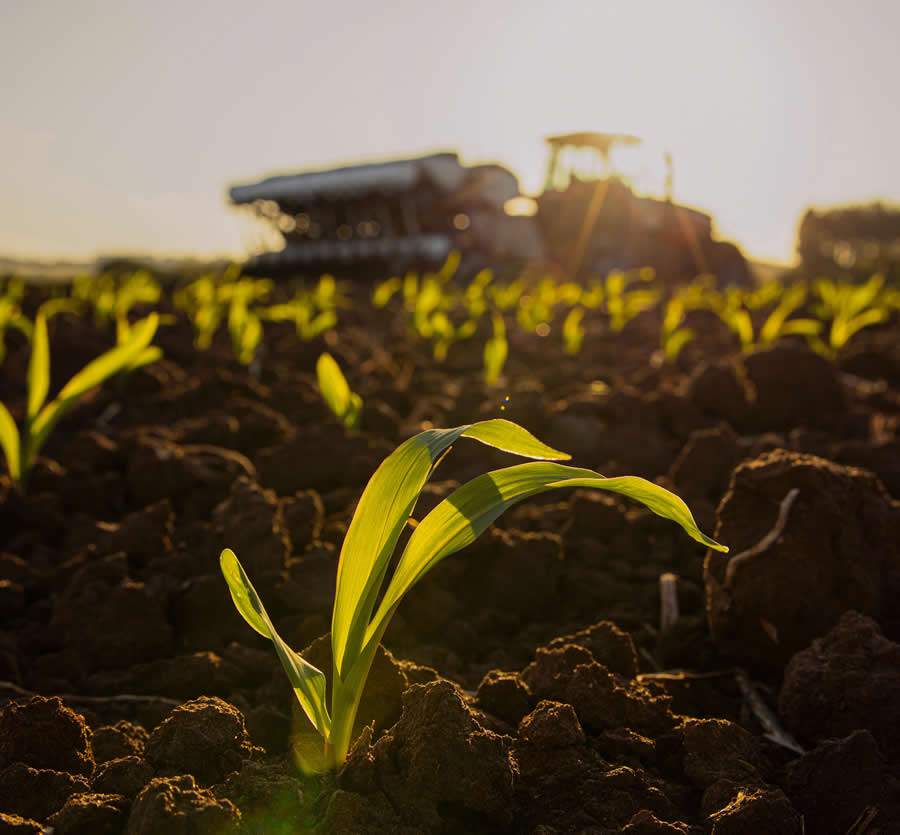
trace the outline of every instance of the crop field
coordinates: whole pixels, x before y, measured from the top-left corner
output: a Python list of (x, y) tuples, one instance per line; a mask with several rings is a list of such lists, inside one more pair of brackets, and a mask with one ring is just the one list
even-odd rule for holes
[(243, 275), (238, 266), (172, 281), (144, 271), (79, 276), (53, 286), (3, 278), (0, 295), (0, 832), (88, 835), (355, 833), (722, 835), (885, 835), (900, 829), (900, 288), (879, 274), (856, 281), (786, 275), (745, 288), (722, 286), (710, 275), (671, 285), (647, 269), (574, 282), (529, 273), (464, 275), (454, 254), (441, 269), (365, 283), (335, 280), (279, 282)]

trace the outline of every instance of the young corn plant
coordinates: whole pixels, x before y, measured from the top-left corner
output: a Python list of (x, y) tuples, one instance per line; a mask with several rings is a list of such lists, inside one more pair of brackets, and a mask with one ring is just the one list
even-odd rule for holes
[[(163, 351), (159, 346), (149, 345), (122, 369), (123, 372), (130, 372), (158, 361), (163, 358)], [(132, 325), (124, 314), (116, 319), (116, 342), (119, 347), (126, 345), (132, 337), (136, 325)], [(163, 324), (166, 317), (157, 315), (157, 324)], [(49, 302), (42, 306), (43, 311)]]
[(493, 326), (493, 332), (490, 338), (486, 342), (483, 355), (484, 371), (484, 381), (489, 386), (495, 386), (500, 379), (508, 354), (508, 343), (504, 318), (500, 313), (495, 313), (492, 318)]
[(297, 337), (304, 342), (308, 342), (334, 328), (337, 324), (337, 315), (334, 308), (319, 310), (313, 293), (299, 292), (290, 301), (269, 306), (260, 310), (260, 316), (268, 321), (279, 322), (292, 322), (295, 326)]
[(584, 340), (585, 332), (582, 322), (584, 314), (584, 308), (579, 306), (571, 309), (563, 321), (562, 332), (565, 351), (568, 355), (573, 356), (577, 355), (580, 351)]
[(5, 294), (0, 297), (0, 364), (4, 361), (6, 354), (5, 336), (8, 329), (18, 330), (22, 334), (30, 340), (32, 332), (32, 324), (26, 316), (20, 310), (19, 303), (24, 293), (24, 286), (18, 283), (10, 282)]
[(675, 363), (682, 350), (695, 336), (694, 330), (683, 325), (686, 312), (684, 302), (677, 296), (669, 300), (666, 306), (662, 324), (660, 345), (663, 359), (669, 363)]
[(819, 339), (813, 341), (813, 347), (830, 357), (836, 356), (858, 332), (866, 328), (886, 322), (890, 317), (890, 307), (882, 302), (881, 295), (885, 278), (877, 273), (861, 286), (848, 282), (835, 282), (828, 279), (821, 279), (815, 283), (815, 290), (821, 300), (817, 310), (822, 317), (831, 321), (827, 342)]
[(359, 394), (352, 391), (336, 360), (327, 352), (320, 355), (316, 365), (317, 382), (321, 394), (329, 408), (348, 430), (353, 431), (359, 427), (362, 413), (363, 401)]
[(442, 362), (446, 360), (450, 348), (457, 342), (471, 338), (477, 332), (478, 320), (471, 318), (456, 326), (447, 314), (439, 310), (431, 318), (429, 324), (430, 336), (433, 347), (433, 356), (436, 361)]
[(21, 431), (17, 427), (8, 409), (0, 402), (0, 441), (11, 478), (21, 492), (25, 493), (29, 475), (40, 451), (58, 422), (71, 409), (90, 391), (117, 373), (130, 370), (149, 349), (158, 324), (158, 317), (154, 313), (133, 326), (125, 342), (108, 351), (87, 364), (82, 370), (72, 377), (52, 401), (46, 402), (50, 385), (50, 358), (46, 314), (39, 310), (34, 322), (27, 380), (28, 384), (27, 411)]
[[(518, 425), (500, 418), (447, 429), (429, 429), (404, 442), (380, 465), (365, 488), (343, 542), (338, 565), (331, 631), (332, 657), (329, 710), (327, 677), (281, 639), (237, 556), (228, 548), (221, 553), (220, 565), (237, 610), (255, 631), (272, 641), (300, 705), (322, 740), (321, 755), (302, 754), (300, 766), (311, 772), (340, 768), (352, 743), (355, 717), (375, 652), (392, 617), (405, 596), (434, 566), (476, 540), (504, 511), (527, 498), (557, 488), (593, 488), (620, 494), (640, 502), (658, 515), (678, 523), (691, 538), (717, 551), (728, 551), (699, 530), (687, 505), (676, 495), (655, 484), (638, 477), (605, 478), (594, 471), (558, 464), (571, 456), (547, 446)], [(482, 474), (459, 488), (417, 523), (389, 579), (389, 569), (399, 538), (430, 475), (453, 444), (464, 437), (533, 461)]]

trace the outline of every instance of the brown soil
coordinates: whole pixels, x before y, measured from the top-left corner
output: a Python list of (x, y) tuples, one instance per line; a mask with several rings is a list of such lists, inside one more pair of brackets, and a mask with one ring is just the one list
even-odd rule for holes
[[(219, 835), (223, 833), (587, 833), (759, 835), (900, 832), (900, 550), (900, 397), (895, 330), (882, 329), (834, 365), (793, 342), (742, 358), (713, 321), (673, 368), (651, 368), (653, 321), (636, 320), (619, 334), (589, 333), (579, 357), (566, 357), (555, 338), (513, 336), (504, 389), (484, 389), (476, 343), (455, 346), (443, 367), (405, 335), (401, 322), (360, 302), (328, 345), (365, 401), (363, 432), (350, 436), (326, 413), (311, 372), (325, 342), (298, 343), (290, 327), (269, 325), (261, 364), (250, 371), (232, 363), (224, 336), (209, 353), (196, 353), (184, 321), (159, 331), (167, 359), (107, 385), (69, 415), (48, 444), (25, 499), (0, 478), (0, 833)], [(303, 778), (290, 753), (311, 737), (271, 647), (240, 621), (218, 571), (218, 553), (226, 544), (239, 554), (285, 639), (330, 670), (328, 633), (337, 555), (359, 493), (381, 459), (426, 421), (443, 427), (495, 415), (509, 417), (604, 474), (639, 474), (676, 489), (731, 554), (706, 554), (671, 524), (614, 497), (581, 491), (536, 499), (509, 512), (472, 547), (440, 565), (402, 604), (376, 661), (360, 712), (357, 741), (343, 770), (326, 778)], [(112, 339), (85, 321), (55, 319), (51, 339), (55, 387)], [(511, 459), (463, 442), (443, 464), (416, 514), (425, 512), (462, 481)], [(24, 406), (27, 347), (13, 342), (0, 379), (0, 397), (19, 416)], [(661, 630), (659, 576), (677, 574), (679, 620)]]

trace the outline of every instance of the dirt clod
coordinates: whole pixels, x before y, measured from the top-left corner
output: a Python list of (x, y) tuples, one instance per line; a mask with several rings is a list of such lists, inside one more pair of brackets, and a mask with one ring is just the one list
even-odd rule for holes
[(0, 812), (0, 835), (43, 835), (44, 829), (39, 822), (16, 815)]
[(36, 769), (18, 762), (0, 771), (0, 811), (16, 814), (25, 817), (43, 821), (59, 809), (73, 793), (88, 791), (88, 782), (82, 777), (48, 769)]
[(140, 757), (132, 755), (111, 760), (100, 765), (92, 781), (91, 786), (94, 791), (105, 794), (118, 794), (130, 798), (135, 797), (154, 775), (152, 766)]
[(708, 719), (686, 719), (681, 726), (684, 749), (684, 773), (698, 788), (706, 788), (718, 781), (724, 779), (744, 784), (760, 784), (767, 767), (757, 740), (747, 731), (735, 723), (726, 720)]
[(94, 768), (94, 759), (91, 744), (91, 733), (82, 716), (71, 710), (58, 697), (48, 698), (36, 696), (21, 704), (11, 703), (0, 711), (0, 768), (18, 762), (37, 768), (61, 771), (79, 775), (90, 775)]
[(54, 835), (119, 835), (128, 816), (128, 802), (124, 796), (112, 794), (80, 793), (71, 796), (62, 808), (49, 818), (48, 823), (53, 829)]
[(751, 789), (741, 790), (731, 803), (711, 816), (712, 826), (711, 835), (748, 835), (748, 833), (766, 833), (766, 835), (803, 835), (804, 831), (802, 818), (792, 806), (784, 793), (777, 789)]
[(517, 674), (493, 669), (485, 675), (478, 687), (476, 699), (480, 708), (498, 718), (514, 726), (528, 713), (530, 702), (530, 692)]
[(846, 736), (857, 729), (868, 729), (889, 759), (900, 755), (900, 645), (885, 638), (875, 621), (856, 612), (847, 612), (830, 632), (793, 657), (787, 666), (779, 700), (779, 712), (787, 727), (804, 741), (811, 742)]
[(124, 835), (227, 835), (236, 831), (240, 820), (240, 813), (229, 800), (218, 800), (209, 789), (199, 788), (191, 775), (184, 775), (174, 777), (153, 779), (142, 791), (132, 806)]
[(827, 740), (789, 765), (785, 790), (794, 806), (804, 815), (807, 831), (823, 835), (845, 835), (868, 808), (878, 809), (879, 813), (874, 822), (879, 827), (900, 819), (900, 782), (891, 774), (874, 738), (869, 731), (859, 730), (842, 739)]
[[(711, 552), (704, 563), (708, 614), (712, 634), (721, 649), (736, 657), (775, 669), (837, 623), (842, 613), (850, 608), (874, 616), (890, 608), (893, 585), (888, 579), (900, 570), (900, 505), (891, 500), (879, 482), (869, 473), (810, 456), (778, 450), (746, 462), (735, 470), (730, 488), (719, 509), (716, 537), (731, 547), (729, 556)], [(775, 526), (781, 506), (792, 489), (798, 491), (778, 537), (750, 556), (740, 556), (759, 545)]]
[(202, 786), (218, 782), (231, 772), (239, 769), (243, 761), (252, 755), (254, 750), (247, 732), (243, 715), (231, 705), (216, 697), (202, 697), (183, 704), (176, 708), (152, 731), (146, 746), (147, 760), (157, 768), (172, 773), (186, 773), (194, 775)]
[(93, 731), (92, 746), (95, 760), (98, 765), (117, 758), (143, 754), (148, 735), (146, 729), (127, 720), (121, 720), (113, 725), (101, 726)]

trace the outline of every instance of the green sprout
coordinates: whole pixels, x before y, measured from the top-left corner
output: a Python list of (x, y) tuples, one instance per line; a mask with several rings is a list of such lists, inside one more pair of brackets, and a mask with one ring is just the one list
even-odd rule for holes
[(478, 322), (474, 319), (468, 319), (459, 325), (455, 325), (447, 314), (442, 311), (437, 311), (430, 319), (428, 325), (433, 346), (433, 356), (436, 361), (442, 362), (446, 360), (450, 347), (457, 342), (470, 338), (476, 333)]
[(612, 271), (607, 275), (604, 296), (611, 330), (618, 333), (635, 317), (654, 306), (659, 300), (660, 294), (657, 289), (629, 289), (630, 285), (639, 282), (651, 282), (655, 276), (651, 271), (640, 270), (630, 272)]
[(356, 393), (352, 391), (336, 360), (327, 352), (319, 356), (316, 366), (317, 381), (320, 392), (328, 407), (348, 430), (354, 430), (358, 428), (361, 418), (363, 403), (362, 398)]
[(584, 308), (579, 306), (571, 309), (567, 315), (563, 323), (562, 330), (563, 339), (566, 353), (573, 356), (578, 354), (581, 349), (585, 333), (582, 321), (584, 314)]
[(0, 364), (4, 360), (6, 355), (5, 336), (8, 329), (19, 330), (26, 338), (31, 339), (32, 331), (32, 325), (28, 318), (20, 311), (19, 303), (25, 288), (18, 283), (14, 284), (10, 282), (6, 294), (0, 297)]
[(272, 289), (272, 282), (264, 279), (241, 279), (224, 285), (219, 288), (219, 298), (229, 301), (228, 314), (228, 328), (234, 354), (238, 362), (244, 365), (250, 365), (253, 361), (263, 336), (263, 328), (260, 314), (251, 304), (267, 297)]
[(667, 362), (674, 363), (683, 349), (695, 336), (694, 329), (682, 326), (685, 316), (685, 306), (683, 300), (676, 296), (667, 303), (664, 314), (661, 332), (661, 345), (662, 355)]
[[(815, 338), (823, 327), (820, 321), (808, 318), (790, 318), (795, 311), (802, 307), (806, 299), (806, 288), (802, 283), (787, 289), (776, 288), (763, 296), (759, 296), (759, 291), (753, 294), (746, 293), (737, 288), (730, 288), (724, 297), (717, 293), (710, 294), (710, 304), (725, 324), (738, 336), (742, 352), (748, 353), (758, 348), (771, 346), (782, 337), (791, 335)], [(750, 310), (760, 308), (760, 297), (770, 301), (778, 298), (778, 302), (768, 315), (757, 333)]]
[[(122, 369), (123, 372), (130, 372), (158, 361), (163, 357), (163, 351), (159, 346), (149, 345)], [(119, 347), (127, 345), (132, 337), (136, 326), (130, 323), (126, 316), (122, 315), (117, 318), (116, 325), (116, 342)], [(165, 317), (157, 315), (157, 323), (162, 325)], [(42, 308), (47, 307), (48, 301)]]
[(31, 352), (27, 378), (28, 390), (26, 417), (20, 432), (6, 406), (0, 403), (0, 443), (5, 455), (10, 476), (21, 492), (25, 492), (29, 475), (39, 453), (58, 421), (90, 391), (117, 373), (130, 370), (149, 348), (158, 324), (158, 317), (154, 313), (132, 327), (126, 341), (88, 363), (82, 370), (72, 377), (52, 401), (46, 402), (50, 385), (50, 358), (46, 314), (39, 310), (34, 323)]
[(320, 301), (315, 292), (298, 291), (289, 302), (276, 304), (260, 310), (260, 317), (272, 322), (293, 322), (297, 336), (302, 342), (308, 342), (329, 331), (337, 325), (337, 315), (333, 305), (320, 310)]
[(374, 287), (372, 295), (372, 303), (376, 308), (381, 309), (387, 306), (395, 294), (401, 291), (403, 287), (403, 280), (396, 276), (387, 279), (379, 283)]
[(831, 325), (828, 335), (828, 344), (819, 339), (813, 343), (816, 348), (827, 355), (833, 357), (848, 344), (851, 338), (864, 328), (883, 323), (890, 318), (890, 308), (882, 299), (881, 295), (884, 284), (884, 277), (877, 273), (861, 286), (848, 282), (837, 282), (827, 279), (817, 281), (814, 288), (820, 299), (818, 311), (822, 318), (831, 320)]
[[(395, 612), (406, 594), (439, 562), (475, 541), (503, 512), (522, 500), (556, 488), (596, 488), (633, 498), (658, 515), (678, 523), (691, 538), (720, 552), (728, 549), (700, 532), (687, 505), (678, 496), (651, 482), (632, 476), (606, 478), (591, 470), (553, 463), (571, 457), (547, 446), (518, 425), (500, 418), (449, 429), (429, 429), (404, 442), (380, 465), (364, 490), (343, 542), (338, 565), (331, 631), (332, 665), (329, 712), (326, 676), (281, 639), (243, 567), (231, 549), (222, 551), (219, 563), (237, 610), (254, 630), (271, 641), (301, 707), (323, 742), (320, 754), (306, 750), (297, 754), (303, 770), (318, 772), (339, 768), (349, 752), (357, 710), (377, 648)], [(451, 445), (464, 437), (534, 461), (488, 472), (459, 487), (415, 526), (392, 574), (389, 570), (398, 541), (430, 476)]]
[(486, 342), (483, 355), (485, 383), (489, 386), (496, 385), (502, 373), (508, 354), (508, 344), (504, 319), (500, 313), (495, 313), (492, 318), (493, 324), (493, 334)]

